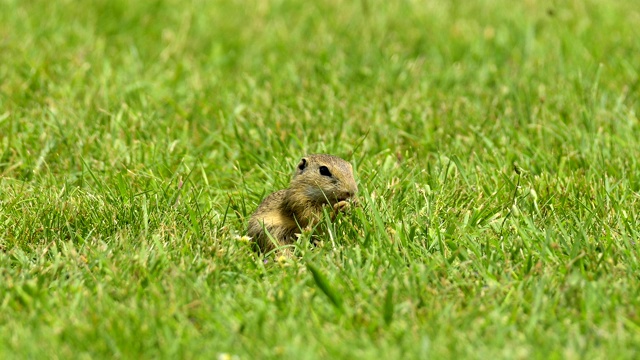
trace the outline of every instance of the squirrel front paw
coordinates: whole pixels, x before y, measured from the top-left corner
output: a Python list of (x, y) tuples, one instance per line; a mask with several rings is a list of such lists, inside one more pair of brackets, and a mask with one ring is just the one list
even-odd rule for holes
[(343, 200), (338, 202), (333, 205), (333, 210), (334, 210), (331, 214), (331, 220), (335, 220), (337, 214), (341, 212), (345, 212), (355, 205), (351, 201), (347, 200)]
[(347, 210), (350, 208), (351, 204), (349, 201), (343, 201), (345, 200), (337, 202), (333, 206), (334, 212), (338, 212)]

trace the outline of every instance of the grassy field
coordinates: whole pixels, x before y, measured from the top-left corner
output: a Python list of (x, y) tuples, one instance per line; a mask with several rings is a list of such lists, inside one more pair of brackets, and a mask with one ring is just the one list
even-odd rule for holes
[[(152, 0), (34, 1), (0, 0), (0, 358), (203, 358), (210, 359), (557, 358), (640, 358), (640, 40), (640, 3), (636, 1), (435, 1)], [(323, 227), (324, 248), (312, 248), (305, 237), (296, 246), (296, 257), (283, 261), (257, 256), (243, 237), (248, 217), (267, 193), (285, 187), (301, 155), (321, 152), (348, 158), (357, 171), (360, 207)]]

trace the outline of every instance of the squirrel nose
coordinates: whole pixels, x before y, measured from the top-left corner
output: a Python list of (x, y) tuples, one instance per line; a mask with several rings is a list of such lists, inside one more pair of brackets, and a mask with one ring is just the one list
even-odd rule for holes
[(350, 190), (346, 192), (346, 194), (348, 198), (352, 198), (356, 196), (357, 190)]

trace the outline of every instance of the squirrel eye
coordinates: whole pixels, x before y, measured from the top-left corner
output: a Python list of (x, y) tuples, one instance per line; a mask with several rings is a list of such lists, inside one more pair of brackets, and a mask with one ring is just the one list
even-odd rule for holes
[(329, 170), (326, 166), (320, 166), (319, 169), (320, 174), (324, 176), (332, 176), (331, 172)]

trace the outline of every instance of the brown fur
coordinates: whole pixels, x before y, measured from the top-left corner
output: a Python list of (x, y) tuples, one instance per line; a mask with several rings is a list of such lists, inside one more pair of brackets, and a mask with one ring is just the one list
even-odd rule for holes
[[(276, 245), (284, 245), (294, 243), (301, 230), (314, 226), (321, 218), (323, 205), (331, 205), (336, 212), (348, 206), (346, 201), (352, 198), (357, 193), (357, 185), (354, 178), (351, 164), (341, 158), (330, 155), (317, 154), (306, 156), (302, 158), (291, 181), (289, 188), (277, 191), (266, 197), (250, 218), (247, 232), (263, 253), (273, 250)], [(321, 174), (321, 170), (323, 166), (327, 168), (322, 171), (330, 171), (330, 176)]]

